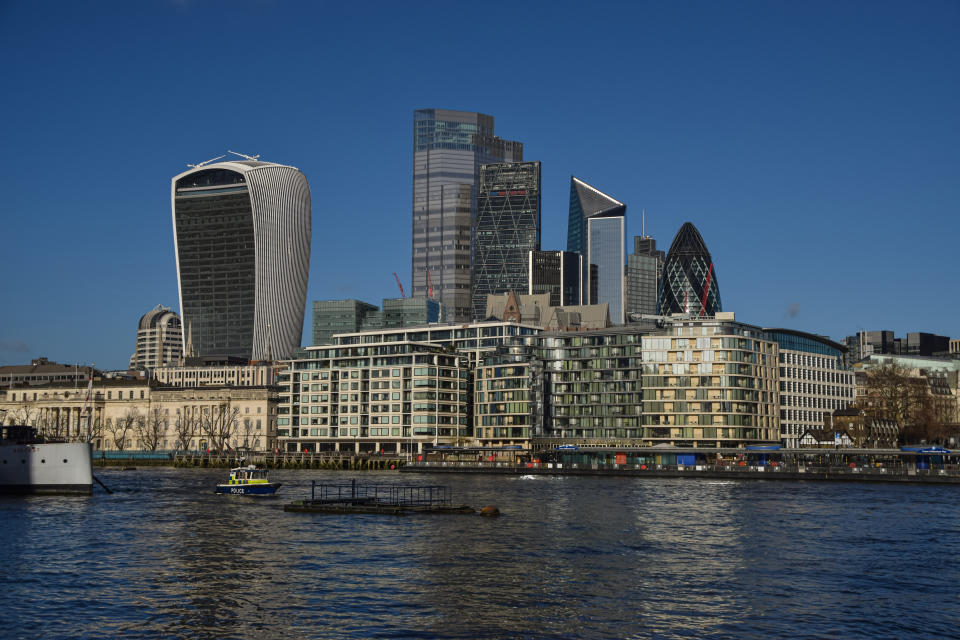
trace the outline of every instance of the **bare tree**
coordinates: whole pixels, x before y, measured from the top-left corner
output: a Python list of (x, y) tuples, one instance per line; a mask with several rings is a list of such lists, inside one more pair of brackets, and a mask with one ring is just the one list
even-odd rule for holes
[(108, 422), (107, 427), (108, 434), (116, 450), (121, 451), (126, 449), (128, 436), (132, 433), (136, 432), (136, 426), (140, 421), (140, 413), (135, 409), (131, 408), (122, 416), (115, 419), (112, 423)]
[(6, 418), (7, 424), (16, 425), (34, 426), (39, 413), (39, 409), (29, 402), (24, 401), (20, 403), (14, 408), (7, 411)]
[(201, 415), (203, 433), (208, 438), (211, 448), (217, 451), (223, 451), (227, 446), (229, 439), (235, 432), (235, 423), (239, 415), (239, 409), (230, 407), (229, 401), (210, 407), (206, 407)]
[(193, 437), (200, 435), (201, 429), (201, 421), (199, 413), (192, 411), (188, 407), (184, 407), (182, 413), (178, 416), (174, 425), (177, 437), (176, 448), (184, 450), (190, 450)]
[(104, 431), (104, 426), (102, 421), (102, 417), (98, 414), (94, 414), (90, 419), (90, 428), (89, 435), (90, 441), (94, 441), (103, 437)]
[(164, 419), (160, 409), (154, 408), (137, 423), (137, 434), (143, 449), (154, 451), (158, 448), (162, 440), (164, 431)]
[(866, 396), (860, 403), (867, 415), (897, 422), (901, 444), (919, 442), (941, 442), (946, 435), (945, 423), (949, 421), (949, 403), (953, 397), (942, 400), (932, 393), (931, 382), (927, 374), (914, 375), (905, 367), (894, 364), (887, 364), (866, 372)]

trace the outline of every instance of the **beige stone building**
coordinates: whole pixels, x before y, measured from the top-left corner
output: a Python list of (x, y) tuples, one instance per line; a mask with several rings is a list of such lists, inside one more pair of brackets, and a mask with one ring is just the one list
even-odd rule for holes
[(129, 380), (98, 379), (94, 380), (89, 399), (86, 388), (62, 385), (16, 387), (0, 391), (0, 419), (5, 424), (26, 424), (36, 427), (40, 433), (51, 439), (90, 440), (95, 450), (162, 451), (244, 448), (263, 451), (276, 449), (277, 389), (269, 386), (213, 386), (189, 388), (160, 387), (144, 378)]

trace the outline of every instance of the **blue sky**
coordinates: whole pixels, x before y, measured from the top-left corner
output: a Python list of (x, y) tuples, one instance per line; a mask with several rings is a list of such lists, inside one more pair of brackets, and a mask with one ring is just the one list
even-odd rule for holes
[(960, 181), (960, 4), (953, 2), (398, 2), (257, 2), (0, 2), (0, 47), (5, 79), (0, 109), (0, 177), (4, 275), (0, 280), (0, 364), (26, 363), (33, 357), (122, 369), (133, 351), (138, 318), (158, 303), (178, 309), (169, 179), (192, 164), (232, 150), (301, 168), (311, 184), (314, 226), (308, 300), (354, 297), (375, 303), (399, 295), (392, 273), (410, 283), (412, 111), (430, 107), (480, 111), (495, 116), (497, 135), (525, 143), (525, 159), (543, 162), (543, 248), (564, 248), (570, 175), (576, 175), (628, 205), (628, 235), (640, 234), (640, 210), (646, 209), (646, 230), (666, 250), (683, 221), (693, 221), (713, 254), (724, 307), (744, 322), (806, 330), (838, 338), (863, 328), (959, 335), (960, 298), (957, 294)]

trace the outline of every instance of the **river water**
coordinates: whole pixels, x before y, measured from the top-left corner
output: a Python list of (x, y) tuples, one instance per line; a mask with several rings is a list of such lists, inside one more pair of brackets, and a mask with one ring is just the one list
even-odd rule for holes
[[(862, 638), (960, 637), (960, 487), (644, 478), (446, 475), (277, 471), (270, 477), (285, 484), (275, 498), (216, 496), (212, 489), (224, 471), (147, 468), (133, 471), (96, 470), (113, 495), (97, 489), (92, 497), (0, 497), (0, 595), (3, 599), (0, 638)], [(456, 503), (499, 506), (503, 516), (494, 520), (475, 515), (393, 516), (284, 513), (282, 503), (309, 495), (310, 480), (343, 484), (353, 478), (365, 482), (450, 486)]]

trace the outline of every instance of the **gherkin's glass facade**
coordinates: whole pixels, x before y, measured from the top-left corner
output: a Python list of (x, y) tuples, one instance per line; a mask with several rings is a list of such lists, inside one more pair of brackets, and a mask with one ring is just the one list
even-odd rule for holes
[(677, 313), (712, 316), (722, 311), (722, 307), (716, 271), (709, 252), (699, 232), (692, 223), (686, 222), (677, 233), (665, 259), (658, 298), (657, 311), (658, 315), (667, 315)]
[(477, 217), (474, 229), (474, 248), (472, 294), (473, 318), (479, 320), (485, 317), (488, 295), (526, 291), (529, 286), (529, 252), (540, 250), (541, 217), (540, 196), (540, 162), (486, 164), (481, 167), (480, 174)]

